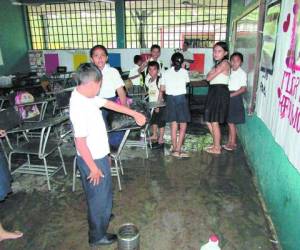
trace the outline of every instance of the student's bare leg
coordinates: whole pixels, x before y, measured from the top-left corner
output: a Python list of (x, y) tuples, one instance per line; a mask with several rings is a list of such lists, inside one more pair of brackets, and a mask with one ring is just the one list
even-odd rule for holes
[(212, 123), (208, 122), (206, 123), (210, 133), (212, 134), (213, 133), (212, 128)]
[(221, 134), (220, 127), (218, 122), (213, 122), (212, 124), (213, 140), (213, 147), (208, 149), (207, 148), (207, 152), (215, 154), (220, 154), (221, 152), (221, 148), (220, 144), (221, 140)]
[(11, 232), (7, 231), (2, 227), (1, 222), (0, 225), (0, 241), (1, 241), (9, 239), (15, 239), (19, 238), (23, 236), (23, 233), (18, 231)]
[[(211, 135), (213, 136), (213, 134), (212, 123), (208, 122), (206, 123), (208, 128)], [(205, 147), (205, 150), (212, 148), (213, 148), (214, 145), (213, 144), (211, 145), (207, 145), (209, 146)]]
[(165, 129), (166, 128), (163, 127), (159, 128), (159, 137), (158, 142), (159, 144), (163, 144), (164, 142), (164, 135)]
[(236, 140), (237, 134), (236, 136), (237, 131), (236, 129), (236, 125), (232, 123), (230, 123), (228, 124), (229, 128), (230, 139), (229, 143), (232, 148), (236, 147)]
[(149, 138), (152, 139), (150, 140), (157, 141), (158, 137), (158, 126), (155, 124), (153, 124), (152, 127), (152, 136)]
[(183, 144), (185, 137), (186, 130), (187, 126), (187, 123), (180, 123), (179, 130), (179, 137), (177, 145), (176, 151), (181, 152), (181, 148)]
[(177, 122), (171, 122), (171, 134), (172, 146), (173, 150), (177, 151), (176, 150), (177, 146), (177, 132), (178, 126)]

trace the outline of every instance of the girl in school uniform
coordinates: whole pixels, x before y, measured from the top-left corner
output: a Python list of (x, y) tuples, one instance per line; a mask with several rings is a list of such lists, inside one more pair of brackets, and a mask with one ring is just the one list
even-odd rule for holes
[(213, 57), (216, 63), (213, 69), (209, 72), (206, 79), (210, 82), (209, 87), (206, 105), (205, 108), (204, 119), (207, 123), (208, 128), (213, 137), (213, 144), (205, 149), (206, 152), (213, 154), (221, 154), (221, 133), (219, 124), (227, 122), (228, 109), (229, 105), (230, 95), (228, 87), (230, 70), (230, 65), (228, 61), (228, 45), (224, 42), (217, 42), (213, 48)]
[(243, 56), (240, 52), (236, 52), (231, 55), (230, 60), (231, 65), (232, 69), (229, 81), (230, 101), (228, 117), (227, 119), (229, 131), (228, 140), (227, 144), (223, 146), (224, 149), (230, 151), (235, 150), (237, 145), (236, 142), (237, 133), (236, 124), (240, 124), (245, 123), (245, 112), (243, 102), (243, 95), (247, 90), (247, 76), (245, 71), (241, 67), (243, 60)]
[[(91, 60), (100, 70), (103, 75), (101, 88), (99, 93), (99, 97), (112, 101), (116, 101), (117, 97), (116, 92), (120, 100), (121, 105), (127, 105), (126, 100), (126, 93), (124, 89), (124, 83), (122, 79), (118, 70), (112, 67), (108, 63), (108, 52), (106, 48), (102, 45), (95, 45), (90, 51), (90, 56)], [(121, 142), (124, 132), (113, 132), (109, 134), (109, 143), (112, 148), (117, 148)], [(102, 115), (106, 126), (108, 129), (108, 117), (110, 111), (105, 108), (102, 108)]]
[[(149, 81), (146, 84), (148, 90), (149, 102), (159, 102), (161, 81), (161, 77), (157, 74), (159, 74), (159, 64), (155, 61), (151, 61), (148, 65), (148, 69), (150, 77)], [(164, 143), (165, 120), (164, 113), (165, 115), (164, 109), (162, 106), (161, 108), (157, 108), (155, 109), (150, 122), (152, 126), (152, 135), (150, 139), (154, 143), (158, 142), (159, 145), (163, 145)], [(159, 129), (159, 134), (158, 132)]]
[(114, 101), (116, 98), (116, 92), (120, 100), (122, 105), (126, 105), (126, 94), (124, 88), (124, 83), (122, 79), (118, 70), (112, 67), (107, 63), (108, 61), (108, 53), (106, 48), (102, 45), (96, 45), (90, 50), (90, 54), (91, 60), (101, 71), (103, 78), (99, 96), (106, 99)]
[[(161, 91), (166, 93), (166, 122), (171, 122), (171, 137), (172, 143), (171, 152), (172, 156), (180, 158), (189, 157), (188, 153), (182, 151), (182, 147), (185, 137), (186, 130), (187, 126), (187, 122), (190, 122), (190, 114), (188, 105), (186, 97), (186, 84), (190, 81), (188, 71), (181, 67), (184, 61), (184, 57), (181, 53), (177, 52), (172, 55), (171, 59), (172, 63), (172, 67), (165, 72), (164, 72), (162, 76)], [(179, 127), (179, 137), (177, 137), (178, 125)]]

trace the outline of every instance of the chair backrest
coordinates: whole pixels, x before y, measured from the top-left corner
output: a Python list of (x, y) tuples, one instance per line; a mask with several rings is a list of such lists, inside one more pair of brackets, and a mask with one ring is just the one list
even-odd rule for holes
[(63, 109), (68, 107), (69, 105), (70, 99), (72, 92), (73, 91), (62, 91), (57, 93), (56, 92), (55, 97), (56, 101), (57, 109)]
[(0, 111), (0, 129), (9, 130), (19, 126), (22, 124), (22, 120), (19, 114), (15, 109), (14, 107), (10, 107), (2, 111)]

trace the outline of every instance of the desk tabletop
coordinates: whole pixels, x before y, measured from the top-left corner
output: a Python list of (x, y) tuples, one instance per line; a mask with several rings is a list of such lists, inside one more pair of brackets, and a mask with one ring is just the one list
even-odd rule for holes
[(68, 120), (70, 118), (67, 116), (55, 116), (57, 117), (52, 117), (39, 122), (27, 122), (22, 124), (21, 126), (7, 131), (7, 134), (9, 134), (21, 132), (29, 130), (34, 130), (41, 129), (46, 127), (53, 126), (57, 125)]

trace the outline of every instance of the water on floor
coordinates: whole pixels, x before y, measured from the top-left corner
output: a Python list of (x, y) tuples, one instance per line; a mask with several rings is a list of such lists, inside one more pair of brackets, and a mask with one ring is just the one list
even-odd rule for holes
[[(192, 152), (192, 157), (188, 159), (176, 159), (169, 155), (167, 150), (152, 149), (148, 160), (141, 149), (126, 149), (123, 154), (123, 162), (125, 174), (122, 178), (123, 192), (119, 191), (114, 177), (114, 203), (113, 212), (116, 218), (111, 222), (109, 231), (116, 232), (120, 225), (127, 222), (134, 223), (139, 228), (141, 236), (140, 245), (140, 250), (193, 250), (197, 249), (208, 240), (210, 234), (215, 233), (220, 237), (220, 245), (223, 250), (270, 250), (275, 249), (270, 240), (272, 239), (256, 192), (243, 150), (240, 146), (236, 152), (224, 152), (219, 156), (210, 155), (204, 152)], [(60, 171), (51, 181), (54, 190), (48, 192), (45, 180), (41, 177), (24, 175), (15, 175), (14, 193), (0, 204), (0, 220), (6, 229), (18, 229), (24, 231), (24, 237), (20, 240), (0, 242), (0, 249), (15, 250), (33, 249), (38, 250), (81, 250), (90, 249), (88, 244), (85, 196), (82, 190), (80, 180), (76, 181), (76, 191), (72, 193), (72, 172), (73, 148), (69, 145), (64, 145), (64, 152), (68, 173), (66, 177)], [(117, 244), (110, 246), (95, 249), (117, 250)]]

